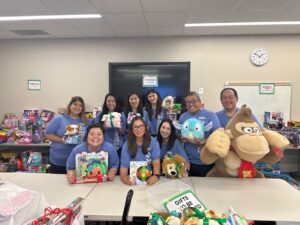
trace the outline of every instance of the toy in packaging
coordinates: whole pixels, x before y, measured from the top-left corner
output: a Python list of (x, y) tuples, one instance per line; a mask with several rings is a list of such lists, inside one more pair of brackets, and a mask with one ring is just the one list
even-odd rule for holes
[(45, 129), (48, 123), (54, 118), (55, 114), (54, 112), (47, 110), (42, 110), (41, 114), (40, 115), (39, 120), (41, 120), (41, 124), (43, 129)]
[(36, 123), (38, 119), (38, 112), (40, 112), (36, 109), (31, 110), (29, 109), (25, 109), (23, 112), (23, 120), (33, 122), (31, 123)]
[(88, 124), (92, 122), (93, 118), (93, 112), (85, 112), (85, 118)]
[(152, 168), (149, 166), (147, 161), (131, 161), (130, 164), (130, 175), (131, 183), (134, 184), (146, 184), (146, 181), (151, 177), (152, 173)]
[(80, 125), (76, 124), (78, 125), (67, 125), (66, 128), (65, 138), (64, 141), (65, 139), (65, 144), (78, 144), (79, 130)]
[(13, 172), (17, 171), (17, 163), (16, 154), (14, 152), (6, 151), (1, 151), (0, 154), (0, 172)]
[(265, 112), (264, 115), (264, 126), (270, 129), (282, 129), (284, 125), (283, 120), (283, 113), (281, 112)]
[(88, 183), (101, 182), (108, 181), (108, 153), (103, 151), (99, 151), (101, 152), (93, 152), (89, 153), (85, 152), (76, 155), (76, 166), (75, 175), (76, 173), (75, 183)]
[(127, 119), (127, 123), (129, 126), (133, 118), (137, 117), (138, 115), (140, 118), (141, 114), (140, 113), (130, 112), (129, 111)]
[(49, 168), (48, 161), (48, 157), (43, 155), (41, 152), (25, 151), (26, 152), (22, 152), (21, 155), (23, 163), (23, 167), (24, 171), (35, 173), (46, 173), (47, 169)]
[(0, 131), (0, 144), (6, 142), (7, 140), (7, 133), (6, 132)]
[(6, 113), (2, 122), (2, 127), (4, 130), (17, 129), (19, 124), (19, 121), (16, 115), (15, 114), (7, 113), (7, 115)]
[(31, 144), (32, 142), (32, 136), (31, 131), (28, 131), (18, 130), (13, 134), (15, 134), (14, 139), (15, 139), (15, 143), (20, 144)]
[(99, 107), (94, 107), (93, 110), (93, 119), (95, 119), (98, 114), (102, 111), (102, 107), (98, 106)]

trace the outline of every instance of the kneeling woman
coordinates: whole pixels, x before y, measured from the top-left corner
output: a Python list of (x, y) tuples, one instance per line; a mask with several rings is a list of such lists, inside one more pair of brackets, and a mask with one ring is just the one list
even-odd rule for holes
[(128, 140), (124, 143), (121, 154), (120, 178), (123, 183), (128, 185), (132, 185), (134, 183), (130, 179), (128, 172), (130, 165), (130, 161), (147, 161), (149, 166), (152, 166), (153, 174), (147, 181), (147, 185), (151, 185), (155, 183), (159, 180), (160, 168), (160, 150), (158, 142), (152, 137), (150, 135), (149, 131), (145, 122), (141, 117), (135, 117), (131, 122), (129, 127)]
[(159, 144), (161, 152), (160, 155), (161, 162), (163, 162), (164, 158), (167, 153), (167, 152), (171, 152), (173, 155), (178, 154), (183, 157), (186, 161), (186, 165), (185, 166), (187, 171), (191, 170), (190, 169), (190, 165), (189, 160), (187, 154), (184, 149), (182, 144), (177, 138), (176, 134), (176, 130), (171, 119), (167, 118), (162, 121), (159, 127), (159, 131), (157, 136), (157, 140)]
[(113, 180), (117, 172), (119, 164), (119, 159), (116, 148), (110, 143), (104, 141), (104, 129), (98, 124), (92, 124), (88, 127), (84, 138), (84, 142), (73, 149), (68, 159), (66, 164), (67, 172), (68, 179), (70, 183), (74, 183), (75, 179), (76, 155), (85, 152), (99, 152), (101, 151), (108, 152), (108, 179)]

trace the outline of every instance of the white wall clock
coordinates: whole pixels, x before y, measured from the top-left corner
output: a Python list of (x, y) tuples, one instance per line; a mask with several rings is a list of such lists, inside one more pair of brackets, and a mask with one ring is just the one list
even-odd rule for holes
[(253, 64), (257, 66), (261, 66), (265, 64), (268, 60), (268, 55), (267, 51), (263, 48), (257, 48), (253, 50), (251, 54), (250, 59)]

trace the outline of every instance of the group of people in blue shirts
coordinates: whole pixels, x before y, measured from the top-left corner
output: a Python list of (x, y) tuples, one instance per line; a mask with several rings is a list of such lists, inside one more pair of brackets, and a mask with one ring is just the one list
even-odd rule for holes
[[(197, 139), (192, 140), (184, 138), (180, 134), (175, 128), (172, 121), (169, 117), (169, 109), (162, 108), (162, 102), (159, 94), (155, 89), (150, 89), (147, 93), (146, 105), (143, 107), (140, 95), (136, 92), (130, 92), (127, 97), (125, 109), (122, 113), (116, 94), (108, 93), (105, 97), (101, 113), (99, 113), (92, 123), (87, 126), (83, 141), (80, 145), (65, 144), (64, 135), (66, 131), (66, 126), (72, 124), (86, 124), (84, 100), (78, 96), (72, 98), (68, 105), (66, 114), (56, 116), (48, 125), (46, 129), (46, 136), (51, 142), (49, 158), (52, 173), (67, 173), (70, 184), (74, 181), (75, 171), (75, 162), (76, 154), (84, 152), (96, 152), (103, 151), (108, 152), (108, 176), (109, 180), (113, 180), (119, 171), (121, 181), (125, 184), (131, 185), (132, 181), (129, 176), (129, 169), (130, 161), (147, 161), (152, 168), (152, 176), (147, 180), (147, 184), (151, 185), (155, 183), (159, 180), (161, 172), (161, 163), (166, 153), (179, 154), (187, 160), (186, 169), (190, 176), (205, 176), (208, 171), (212, 168), (212, 165), (204, 165), (200, 159), (200, 152), (205, 142)], [(185, 102), (187, 111), (181, 115), (178, 122), (182, 125), (187, 119), (194, 118), (204, 121), (204, 126), (211, 123), (210, 130), (205, 131), (205, 138), (208, 138), (210, 134), (220, 127), (225, 127), (228, 122), (239, 109), (235, 106), (238, 100), (238, 95), (235, 89), (231, 88), (224, 88), (220, 94), (220, 98), (223, 109), (216, 113), (202, 108), (201, 100), (199, 96), (196, 92), (190, 92), (185, 97)], [(121, 113), (121, 127), (117, 128), (105, 127), (102, 121), (102, 116), (111, 112), (117, 112)]]

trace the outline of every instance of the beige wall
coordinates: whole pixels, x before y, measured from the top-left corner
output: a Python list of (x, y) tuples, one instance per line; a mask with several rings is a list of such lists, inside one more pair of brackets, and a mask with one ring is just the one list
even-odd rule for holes
[[(0, 40), (0, 89), (2, 93), (0, 97), (0, 117), (6, 112), (20, 112), (25, 108), (46, 108), (56, 111), (58, 107), (64, 107), (69, 101), (71, 96), (78, 95), (83, 96), (90, 110), (93, 106), (101, 105), (105, 94), (108, 92), (108, 62), (191, 61), (191, 90), (196, 90), (200, 87), (204, 88), (204, 94), (202, 98), (206, 108), (218, 111), (221, 107), (219, 101), (219, 93), (225, 81), (290, 81), (293, 87), (292, 92), (292, 98), (291, 119), (300, 120), (300, 80), (299, 76), (300, 66), (300, 36), (230, 36), (208, 37), (166, 38), (101, 39), (67, 39), (53, 40), (49, 39), (17, 40)], [(264, 67), (254, 67), (249, 60), (250, 52), (257, 47), (265, 47), (269, 53), (269, 61)], [(38, 79), (42, 81), (42, 87), (40, 91), (27, 91), (27, 79)]]

